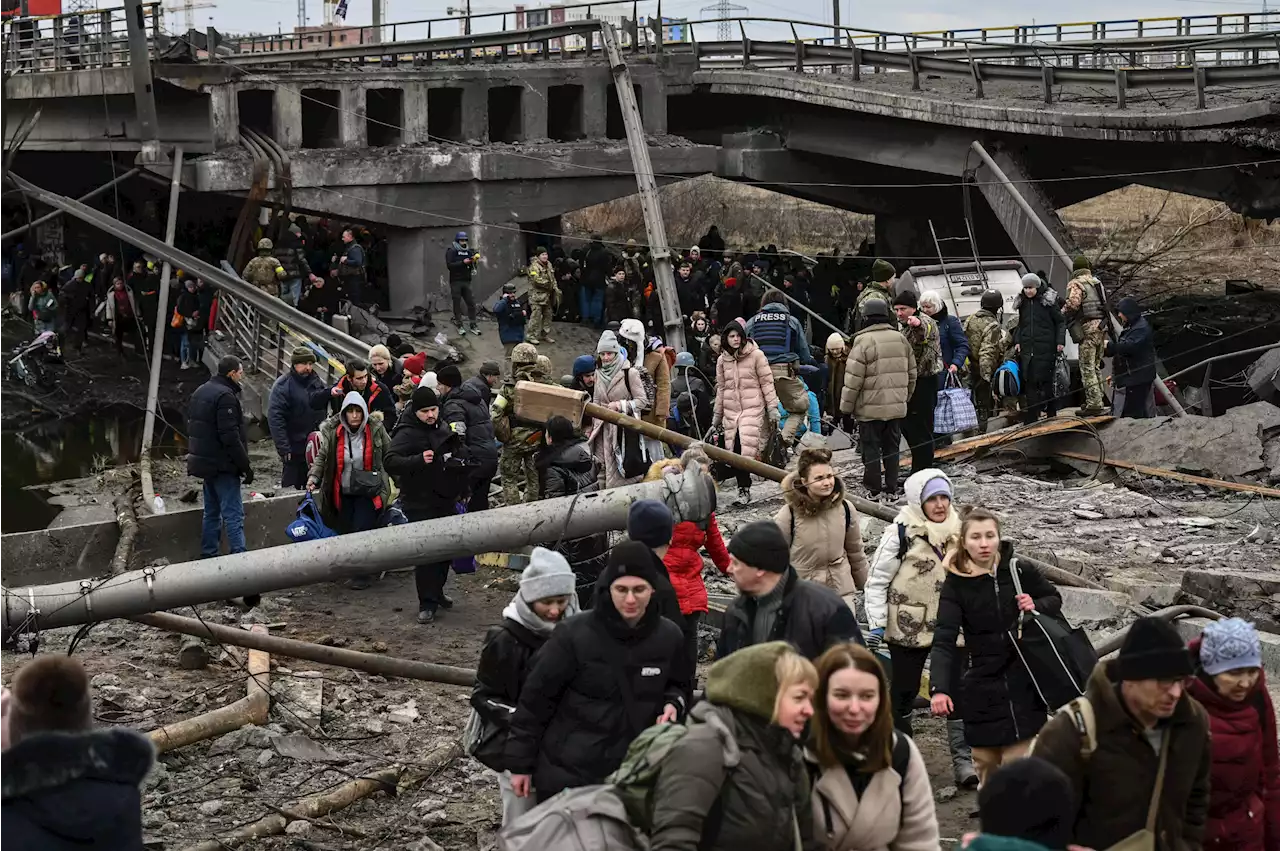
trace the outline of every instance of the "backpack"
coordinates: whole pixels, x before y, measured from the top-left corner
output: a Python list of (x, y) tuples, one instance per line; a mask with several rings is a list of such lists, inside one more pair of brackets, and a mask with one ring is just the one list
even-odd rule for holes
[(337, 536), (337, 533), (326, 525), (321, 518), (312, 494), (308, 492), (303, 497), (299, 504), (295, 518), (286, 528), (286, 534), (292, 542), (307, 542)]
[(1080, 754), (1083, 761), (1089, 762), (1097, 747), (1097, 729), (1095, 712), (1089, 699), (1085, 696), (1081, 696), (1070, 701), (1062, 706), (1056, 713), (1069, 716), (1081, 738)]
[(662, 724), (648, 727), (632, 742), (619, 768), (608, 777), (607, 781), (615, 786), (632, 824), (644, 830), (652, 825), (654, 788), (660, 771), (661, 763), (688, 732), (690, 727), (682, 724)]
[[(842, 503), (844, 508), (845, 520), (845, 529), (848, 530), (851, 525), (851, 511), (849, 502), (843, 499)], [(789, 510), (790, 520), (790, 537), (794, 542), (795, 528), (795, 514), (794, 509)], [(899, 529), (902, 530), (902, 535), (905, 535), (905, 530), (899, 524)]]
[(1001, 398), (1013, 398), (1021, 395), (1020, 378), (1020, 371), (1018, 363), (1011, 359), (1003, 362), (994, 372), (991, 383), (994, 393)]
[(617, 787), (608, 783), (566, 789), (516, 819), (499, 833), (497, 840), (498, 851), (646, 851), (650, 845), (647, 840), (631, 823)]
[[(905, 814), (905, 808), (901, 806), (903, 800), (905, 784), (910, 763), (911, 752), (908, 737), (895, 731), (891, 755), (891, 766), (899, 776), (898, 790), (900, 805), (900, 826)], [(826, 798), (819, 795), (818, 798), (821, 802), (823, 813), (824, 827), (828, 839), (832, 838), (834, 829), (831, 816), (830, 805)]]

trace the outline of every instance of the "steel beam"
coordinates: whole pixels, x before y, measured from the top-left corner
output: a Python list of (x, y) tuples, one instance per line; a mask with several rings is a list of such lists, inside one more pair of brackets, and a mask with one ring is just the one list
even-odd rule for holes
[(147, 32), (147, 15), (140, 0), (125, 0), (125, 10), (136, 111), (142, 145), (142, 162), (160, 162), (158, 118), (155, 103), (149, 43)]
[(420, 522), (125, 573), (97, 581), (87, 580), (3, 590), (4, 605), (0, 612), (0, 633), (26, 625), (47, 629), (125, 617), (353, 577), (420, 564), (446, 562), (457, 557), (496, 550), (504, 551), (625, 528), (630, 504), (639, 499), (652, 498), (664, 501), (678, 520), (703, 520), (715, 509), (715, 487), (708, 473), (694, 464), (680, 475), (670, 474), (659, 481)]
[[(124, 181), (140, 174), (144, 170), (139, 167), (135, 167), (76, 199), (80, 203), (88, 202), (101, 195)], [(40, 217), (27, 224), (4, 233), (0, 237), (0, 241), (4, 241), (21, 236), (33, 228), (37, 227), (62, 215), (62, 210), (55, 210)]]

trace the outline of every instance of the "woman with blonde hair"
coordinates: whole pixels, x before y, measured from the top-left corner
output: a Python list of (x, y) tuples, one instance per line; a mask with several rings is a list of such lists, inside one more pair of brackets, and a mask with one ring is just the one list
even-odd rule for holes
[(914, 740), (895, 729), (886, 673), (872, 653), (860, 645), (849, 643), (831, 647), (817, 661), (818, 685), (811, 740), (806, 755), (815, 778), (812, 799), (815, 832), (827, 851), (936, 851), (940, 840), (928, 770)]
[(958, 679), (965, 734), (981, 785), (1003, 764), (1027, 755), (1049, 712), (1025, 666), (1021, 663), (1012, 638), (1022, 612), (1036, 611), (1050, 615), (1059, 614), (1062, 602), (1059, 592), (1034, 566), (1016, 560), (1011, 542), (1002, 540), (999, 519), (985, 508), (973, 507), (962, 514), (959, 538), (952, 542), (942, 563), (947, 573), (942, 587), (931, 656), (932, 711), (944, 717), (955, 712), (952, 691), (957, 663), (957, 636), (963, 631), (969, 667)]
[(715, 663), (708, 671), (705, 700), (695, 706), (690, 715), (689, 729), (663, 760), (653, 793), (654, 806), (650, 839), (650, 851), (786, 851), (813, 847), (812, 814), (809, 783), (798, 741), (813, 714), (812, 697), (819, 681), (814, 666), (785, 642), (770, 642), (747, 647)]
[(373, 377), (382, 384), (388, 393), (392, 393), (404, 381), (405, 371), (400, 362), (393, 357), (387, 346), (378, 343), (370, 348), (368, 359)]

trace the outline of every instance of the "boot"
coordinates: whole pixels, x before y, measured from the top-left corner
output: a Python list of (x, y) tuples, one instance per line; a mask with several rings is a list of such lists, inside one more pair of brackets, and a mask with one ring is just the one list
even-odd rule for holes
[(481, 333), (477, 323), (473, 321), (470, 324), (470, 332), (474, 335), (479, 336)]
[(417, 623), (425, 625), (433, 623), (436, 618), (436, 608), (421, 608), (417, 615)]
[(738, 493), (738, 498), (734, 503), (740, 505), (745, 505), (749, 504), (751, 497), (751, 492), (750, 487), (740, 487)]
[(972, 789), (977, 788), (979, 781), (972, 759), (971, 749), (965, 738), (963, 720), (947, 720), (948, 741), (953, 765), (953, 774), (956, 785), (960, 788)]

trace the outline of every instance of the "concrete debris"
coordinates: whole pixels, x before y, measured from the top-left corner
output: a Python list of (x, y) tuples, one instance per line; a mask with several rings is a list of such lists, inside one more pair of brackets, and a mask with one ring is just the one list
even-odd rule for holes
[(216, 815), (222, 811), (225, 806), (224, 801), (215, 799), (202, 802), (198, 805), (198, 810), (202, 815), (211, 816)]
[(1100, 520), (1105, 519), (1106, 515), (1099, 512), (1082, 508), (1074, 508), (1072, 511), (1073, 515), (1079, 518), (1087, 520)]
[(309, 836), (314, 832), (315, 827), (311, 822), (304, 820), (296, 820), (289, 823), (285, 828), (285, 833), (292, 836), (299, 837), (304, 837)]
[(1208, 569), (1198, 567), (1185, 570), (1181, 579), (1181, 591), (1195, 602), (1226, 614), (1239, 616), (1255, 622), (1260, 629), (1280, 633), (1280, 569), (1266, 569), (1253, 571), (1225, 569)]
[(307, 672), (303, 671), (273, 682), (272, 686), (274, 695), (271, 710), (273, 716), (290, 728), (305, 733), (310, 733), (319, 728), (322, 724), (324, 681), (318, 672)]
[(260, 749), (271, 746), (272, 736), (268, 730), (255, 725), (248, 725), (223, 735), (214, 740), (208, 751), (210, 756), (219, 756), (239, 751), (248, 748)]
[(1059, 587), (1062, 600), (1062, 612), (1068, 621), (1076, 625), (1086, 622), (1098, 622), (1114, 620), (1126, 614), (1131, 603), (1131, 598), (1126, 594), (1118, 592), (1066, 587)]
[(398, 724), (410, 724), (418, 720), (420, 716), (415, 699), (411, 699), (400, 705), (391, 707), (386, 716), (388, 721)]
[(958, 794), (958, 790), (956, 786), (952, 785), (948, 785), (937, 789), (934, 794), (935, 802), (942, 803), (953, 800)]
[(347, 762), (346, 758), (336, 752), (304, 735), (275, 736), (273, 742), (276, 752), (281, 756), (307, 762)]

